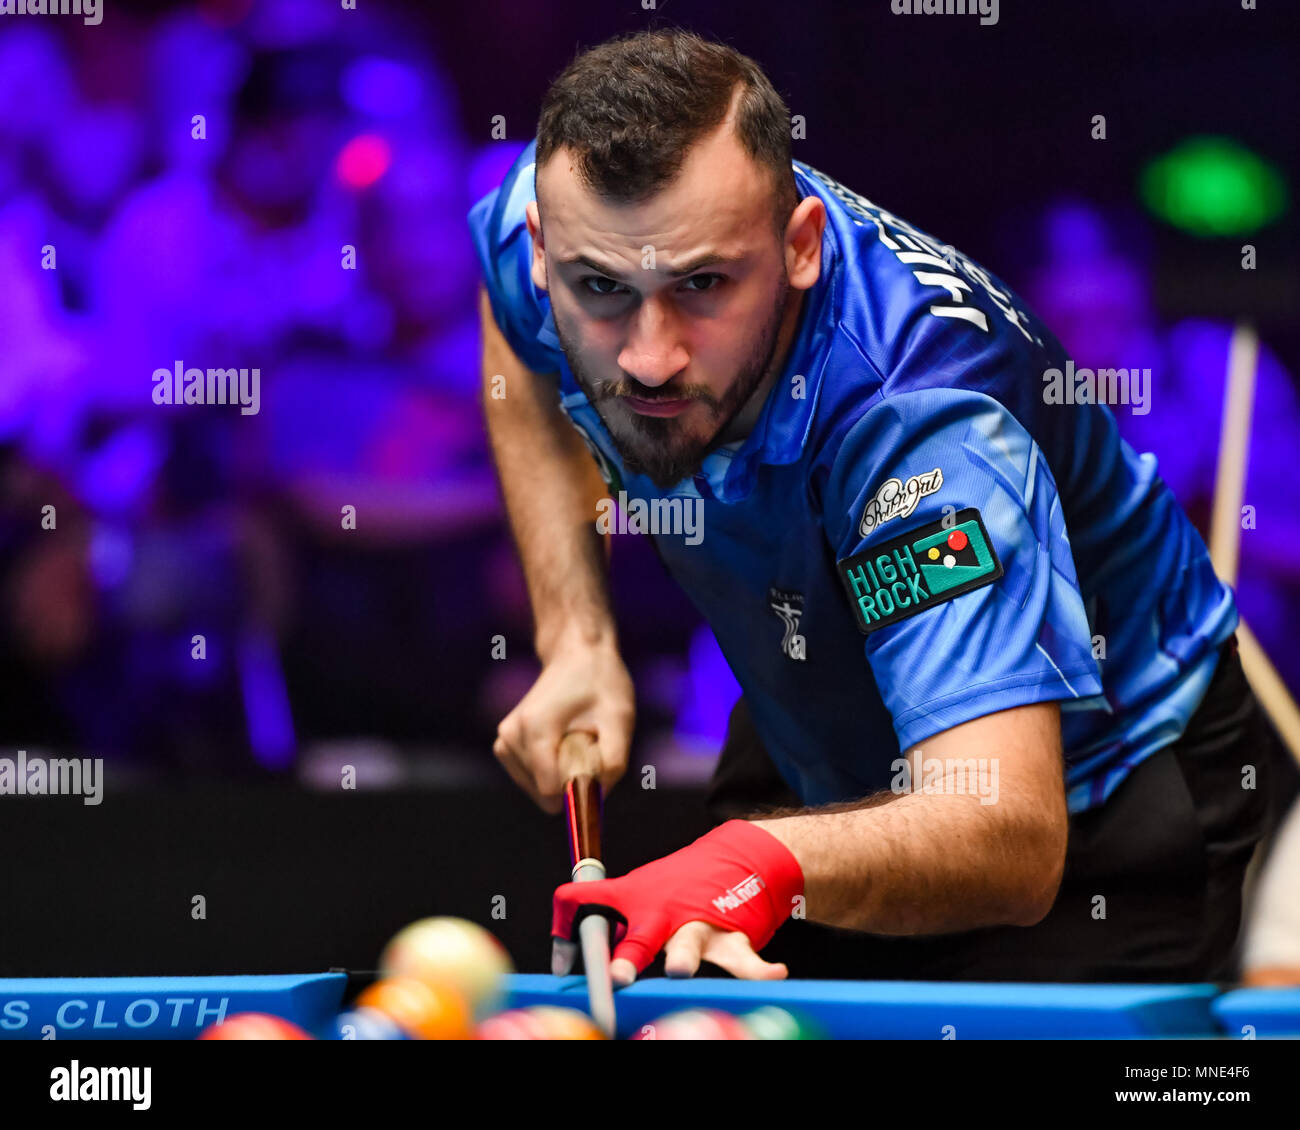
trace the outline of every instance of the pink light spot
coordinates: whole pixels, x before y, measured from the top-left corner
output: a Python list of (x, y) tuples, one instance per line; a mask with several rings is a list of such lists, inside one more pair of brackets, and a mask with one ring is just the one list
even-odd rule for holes
[(391, 162), (391, 150), (389, 144), (381, 137), (369, 134), (363, 134), (349, 140), (339, 154), (336, 165), (337, 176), (344, 185), (356, 190), (368, 188), (380, 179), (387, 171)]

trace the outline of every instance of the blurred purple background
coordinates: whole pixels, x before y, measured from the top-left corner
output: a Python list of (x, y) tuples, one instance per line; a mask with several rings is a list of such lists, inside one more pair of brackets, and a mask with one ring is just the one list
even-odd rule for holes
[[(644, 11), (637, 5), (483, 2), (431, 7), (236, 0), (188, 5), (106, 3), (102, 24), (36, 16), (0, 20), (0, 751), (49, 749), (102, 757), (143, 774), (296, 775), (334, 784), (340, 763), (362, 765), (366, 783), (496, 770), (489, 751), (495, 726), (535, 675), (527, 601), (497, 496), (477, 400), (476, 266), (464, 217), (532, 135), (542, 91), (577, 48), (658, 19), (717, 35), (760, 60), (807, 128), (794, 154), (982, 261), (1019, 289), (1084, 365), (1152, 368), (1152, 412), (1117, 414), (1129, 440), (1157, 454), (1165, 476), (1204, 531), (1212, 493), (1228, 335), (1236, 317), (1252, 318), (1264, 341), (1246, 492), (1258, 525), (1243, 534), (1240, 606), (1292, 687), (1300, 688), (1291, 627), (1300, 621), (1300, 518), (1288, 472), (1300, 437), (1298, 281), (1294, 211), (1245, 236), (1195, 238), (1145, 214), (1136, 189), (1141, 168), (1189, 135), (1227, 135), (1280, 169), (1294, 197), (1300, 97), (1294, 28), (1209, 0), (1157, 5), (1006, 5), (996, 27), (961, 18), (893, 17), (887, 2), (733, 3)], [(737, 690), (709, 634), (643, 542), (628, 536), (615, 547), (615, 593), (641, 707), (638, 755), (687, 778), (708, 768)], [(261, 410), (155, 406), (151, 373), (176, 364), (260, 369)], [(1244, 242), (1258, 245), (1259, 270), (1239, 270)], [(1090, 137), (1092, 115), (1107, 115), (1108, 140)], [(358, 508), (357, 530), (341, 529), (342, 506)], [(53, 505), (58, 530), (41, 529), (42, 508)], [(499, 114), (509, 141), (491, 138)]]

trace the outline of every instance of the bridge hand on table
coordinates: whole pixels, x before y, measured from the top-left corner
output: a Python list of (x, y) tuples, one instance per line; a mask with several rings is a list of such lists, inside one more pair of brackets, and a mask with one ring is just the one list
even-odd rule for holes
[(554, 939), (553, 972), (564, 975), (572, 968), (576, 947), (577, 924), (585, 914), (601, 912), (611, 920), (614, 948), (611, 972), (618, 985), (629, 984), (664, 950), (668, 976), (692, 976), (706, 959), (738, 977), (750, 979), (780, 979), (787, 975), (785, 966), (764, 961), (758, 954), (789, 915), (804, 883), (799, 863), (784, 845), (756, 824), (733, 819), (679, 851), (638, 868), (619, 878), (561, 885), (555, 892), (552, 933)]

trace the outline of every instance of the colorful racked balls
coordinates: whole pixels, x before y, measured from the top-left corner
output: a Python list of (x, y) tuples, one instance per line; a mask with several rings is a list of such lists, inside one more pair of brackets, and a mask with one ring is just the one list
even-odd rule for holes
[(312, 1036), (296, 1025), (279, 1017), (267, 1014), (248, 1012), (233, 1015), (204, 1029), (197, 1038), (201, 1040), (311, 1040)]
[(670, 1013), (642, 1027), (632, 1039), (643, 1040), (750, 1040), (755, 1038), (746, 1026), (736, 1016), (720, 1010), (705, 1008), (693, 1008)]
[(411, 1036), (425, 1040), (448, 1040), (467, 1039), (472, 1036), (472, 1023), (469, 1008), (458, 992), (447, 984), (429, 983), (410, 977), (391, 977), (376, 982), (361, 993), (356, 1000), (357, 1007), (374, 1009), (389, 1017)]
[(360, 1007), (340, 1013), (332, 1023), (328, 1034), (329, 1038), (342, 1040), (379, 1041), (406, 1040), (411, 1037), (390, 1017), (374, 1008)]
[(468, 920), (450, 917), (434, 917), (418, 921), (403, 929), (389, 942), (380, 958), (380, 972), (387, 977), (412, 977), (430, 983), (448, 983), (459, 991), (476, 1017), (482, 1019), (499, 1009), (505, 1001), (506, 977), (514, 970), (506, 950), (489, 931)]
[(774, 1041), (799, 1040), (817, 1040), (823, 1038), (820, 1027), (809, 1020), (779, 1006), (766, 1005), (744, 1014), (739, 1019), (746, 1025), (754, 1039)]

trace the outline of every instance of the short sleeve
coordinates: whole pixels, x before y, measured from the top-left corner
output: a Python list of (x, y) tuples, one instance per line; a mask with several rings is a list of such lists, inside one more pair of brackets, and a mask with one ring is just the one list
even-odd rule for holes
[(526, 223), (526, 206), (534, 197), (534, 143), (530, 143), (498, 186), (474, 205), (467, 219), (496, 323), (518, 357), (534, 372), (551, 373), (559, 371), (562, 352), (550, 313), (549, 297), (533, 283), (531, 274), (532, 242)]
[(903, 750), (965, 721), (1014, 706), (1100, 695), (1102, 687), (1055, 481), (1036, 443), (1006, 407), (984, 394), (954, 388), (927, 388), (882, 398), (849, 429), (834, 456), (826, 485), (825, 520), (845, 598), (845, 609), (865, 635), (865, 653)]

